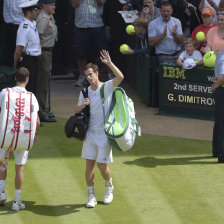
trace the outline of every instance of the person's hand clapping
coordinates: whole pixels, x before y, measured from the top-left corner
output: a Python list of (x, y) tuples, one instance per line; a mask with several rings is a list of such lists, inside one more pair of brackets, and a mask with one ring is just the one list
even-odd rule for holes
[(164, 29), (163, 34), (165, 37), (167, 34), (167, 24)]
[(172, 35), (176, 33), (177, 27), (177, 23), (172, 29), (171, 31)]

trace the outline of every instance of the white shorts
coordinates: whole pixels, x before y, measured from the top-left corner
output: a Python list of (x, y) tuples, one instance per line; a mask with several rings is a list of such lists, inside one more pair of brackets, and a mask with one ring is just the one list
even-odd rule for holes
[[(15, 164), (18, 165), (25, 165), (27, 163), (28, 157), (28, 153), (30, 152), (26, 151), (13, 151), (14, 156), (15, 160)], [(6, 149), (4, 149), (0, 148), (0, 160), (4, 158)]]
[(102, 163), (112, 163), (113, 161), (112, 153), (112, 149), (108, 142), (108, 139), (104, 132), (99, 132), (87, 131), (85, 140), (84, 141), (83, 145), (81, 158), (83, 158), (91, 160), (97, 160), (97, 162)]

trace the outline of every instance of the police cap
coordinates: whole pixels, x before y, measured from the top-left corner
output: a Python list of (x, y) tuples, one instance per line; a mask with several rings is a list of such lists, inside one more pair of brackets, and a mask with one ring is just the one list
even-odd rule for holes
[(38, 0), (28, 0), (24, 2), (19, 5), (20, 8), (34, 8), (38, 6)]

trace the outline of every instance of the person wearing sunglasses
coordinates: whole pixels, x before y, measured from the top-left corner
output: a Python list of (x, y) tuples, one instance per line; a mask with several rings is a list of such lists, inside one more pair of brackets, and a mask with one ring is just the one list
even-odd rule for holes
[(27, 86), (27, 90), (33, 92), (35, 95), (36, 93), (37, 67), (37, 62), (38, 58), (41, 54), (41, 49), (39, 35), (36, 27), (36, 23), (35, 21), (39, 13), (40, 9), (39, 5), (38, 4), (38, 0), (31, 0), (23, 3), (19, 5), (23, 12), (25, 18), (24, 19), (22, 23), (20, 24), (17, 32), (16, 47), (14, 55), (14, 68), (16, 69), (20, 67), (25, 67), (29, 70), (30, 74), (29, 78), (29, 82)]

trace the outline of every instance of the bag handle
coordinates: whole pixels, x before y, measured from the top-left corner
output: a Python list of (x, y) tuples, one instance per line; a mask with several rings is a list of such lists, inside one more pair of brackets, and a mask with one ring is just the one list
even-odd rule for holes
[(104, 121), (104, 126), (106, 122), (105, 113), (105, 104), (104, 106), (105, 98), (105, 92), (104, 94), (105, 87), (105, 83), (103, 83), (100, 88), (100, 93), (102, 104), (103, 109)]
[[(88, 98), (88, 88), (84, 88), (82, 91), (83, 96), (84, 98)], [(88, 105), (87, 104), (83, 111), (85, 111), (88, 117), (90, 116), (90, 106)]]
[(141, 136), (141, 128), (138, 122), (134, 117), (132, 120), (132, 124), (135, 124), (136, 126), (136, 130), (132, 130), (137, 134), (139, 135), (137, 136)]

